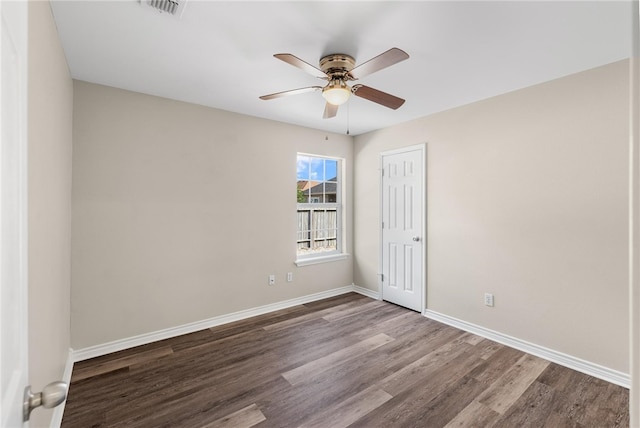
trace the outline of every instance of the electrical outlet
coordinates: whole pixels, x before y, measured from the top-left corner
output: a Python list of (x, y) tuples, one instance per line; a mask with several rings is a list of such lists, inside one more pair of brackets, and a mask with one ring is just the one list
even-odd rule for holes
[(484, 303), (486, 306), (493, 307), (494, 305), (494, 298), (493, 294), (489, 293), (485, 293), (484, 296)]
[(293, 280), (293, 274), (292, 272), (288, 272), (287, 275), (287, 282), (292, 282)]
[(269, 275), (268, 280), (268, 284), (271, 285), (275, 285), (275, 275)]

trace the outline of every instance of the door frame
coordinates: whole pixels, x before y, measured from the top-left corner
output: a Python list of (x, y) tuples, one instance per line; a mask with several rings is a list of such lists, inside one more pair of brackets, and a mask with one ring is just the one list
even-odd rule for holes
[(403, 153), (413, 151), (420, 151), (422, 163), (421, 177), (422, 191), (421, 216), (420, 224), (422, 228), (421, 239), (423, 243), (423, 247), (421, 273), (421, 291), (422, 295), (420, 313), (423, 314), (427, 308), (427, 262), (428, 252), (427, 244), (428, 240), (427, 225), (427, 142), (418, 144), (385, 151), (379, 153), (379, 220), (378, 224), (379, 230), (379, 261), (378, 290), (379, 300), (383, 300), (383, 283), (382, 279), (383, 271), (383, 233), (382, 222), (384, 206), (383, 193), (383, 171), (384, 169), (383, 160), (385, 156)]

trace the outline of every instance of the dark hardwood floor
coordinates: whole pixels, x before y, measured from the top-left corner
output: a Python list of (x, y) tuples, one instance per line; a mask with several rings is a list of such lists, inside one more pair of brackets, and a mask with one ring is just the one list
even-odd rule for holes
[(397, 306), (352, 293), (307, 304), (77, 363), (74, 370), (62, 424), (63, 428), (114, 427), (331, 427), (609, 427), (628, 426), (628, 390), (437, 322)]

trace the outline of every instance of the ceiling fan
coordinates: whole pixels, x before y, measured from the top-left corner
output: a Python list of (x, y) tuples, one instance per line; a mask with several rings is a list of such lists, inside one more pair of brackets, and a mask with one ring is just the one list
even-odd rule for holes
[(331, 118), (336, 116), (339, 106), (347, 101), (352, 94), (395, 110), (403, 104), (405, 100), (373, 88), (361, 84), (357, 84), (350, 87), (347, 82), (356, 80), (400, 62), (409, 58), (407, 53), (397, 48), (391, 48), (385, 52), (357, 66), (353, 57), (345, 54), (332, 54), (322, 57), (319, 62), (320, 68), (314, 66), (289, 53), (274, 54), (275, 57), (314, 76), (329, 81), (326, 86), (313, 86), (265, 95), (258, 98), (265, 100), (269, 100), (286, 96), (310, 92), (321, 91), (326, 103), (323, 118)]

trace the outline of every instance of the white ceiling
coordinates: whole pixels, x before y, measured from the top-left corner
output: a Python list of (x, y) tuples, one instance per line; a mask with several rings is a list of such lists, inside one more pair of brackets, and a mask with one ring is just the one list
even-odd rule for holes
[[(72, 78), (333, 132), (360, 134), (630, 57), (631, 45), (631, 3), (627, 1), (568, 2), (480, 1), (386, 1), (256, 2), (234, 1), (188, 1), (181, 19), (142, 7), (138, 0), (110, 1), (52, 1), (52, 7)], [(259, 100), (260, 95), (325, 83), (273, 57), (274, 53), (290, 53), (316, 66), (322, 56), (332, 53), (347, 53), (361, 63), (392, 47), (402, 48), (410, 55), (410, 59), (363, 78), (358, 82), (406, 99), (406, 104), (394, 111), (355, 96), (331, 119), (322, 119), (324, 99), (316, 92), (267, 101)]]

